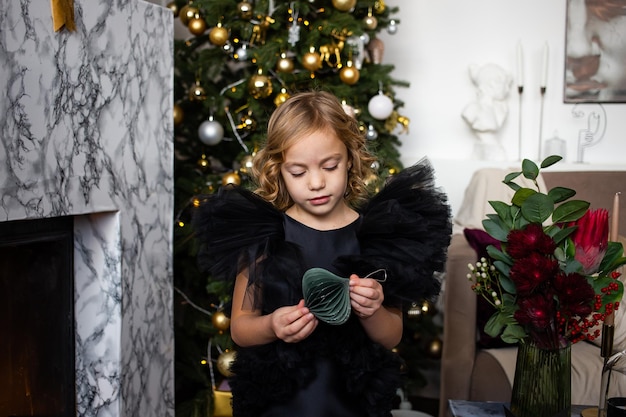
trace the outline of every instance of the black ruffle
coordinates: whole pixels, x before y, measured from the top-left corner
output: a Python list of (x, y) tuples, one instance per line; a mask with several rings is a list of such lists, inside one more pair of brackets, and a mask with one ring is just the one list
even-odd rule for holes
[(358, 233), (358, 238), (361, 245), (361, 254), (340, 258), (334, 263), (339, 269), (348, 273), (356, 273), (362, 277), (378, 269), (387, 270), (387, 279), (383, 284), (386, 303), (392, 305), (398, 305), (424, 298), (434, 298), (440, 291), (440, 281), (434, 276), (434, 272), (443, 271), (452, 232), (451, 214), (446, 195), (435, 187), (434, 171), (427, 160), (423, 160), (392, 177), (381, 191), (369, 201), (362, 211), (363, 221)]
[[(368, 417), (389, 417), (396, 391), (403, 384), (400, 370), (402, 362), (398, 355), (376, 343), (371, 342), (363, 332), (357, 319), (351, 318), (344, 326), (333, 326), (320, 324), (313, 336), (297, 344), (290, 344), (279, 341), (266, 345), (238, 349), (237, 358), (231, 369), (235, 375), (230, 382), (234, 400), (233, 409), (235, 417), (258, 417), (262, 412), (273, 404), (285, 402), (295, 394), (296, 389), (309, 383), (315, 376), (315, 361), (320, 357), (329, 358), (339, 365), (340, 371), (345, 377), (345, 388), (363, 408)], [(279, 358), (274, 360), (268, 358)]]

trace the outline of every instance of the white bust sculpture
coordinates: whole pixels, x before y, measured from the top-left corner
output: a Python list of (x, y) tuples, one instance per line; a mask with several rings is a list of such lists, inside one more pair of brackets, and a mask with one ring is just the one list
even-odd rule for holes
[(506, 100), (512, 85), (512, 76), (499, 66), (494, 64), (487, 64), (483, 66), (470, 65), (469, 69), (470, 77), (476, 88), (476, 99), (465, 107), (462, 113), (463, 118), (473, 131), (477, 138), (474, 148), (474, 158), (490, 160), (506, 160), (506, 154), (499, 140), (497, 133), (507, 118), (508, 112), (508, 104)]

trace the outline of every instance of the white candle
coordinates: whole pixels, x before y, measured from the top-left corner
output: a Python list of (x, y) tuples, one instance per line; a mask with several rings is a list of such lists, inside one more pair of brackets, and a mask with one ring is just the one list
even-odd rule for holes
[(611, 214), (611, 226), (609, 240), (615, 243), (618, 239), (619, 233), (619, 212), (620, 198), (620, 194), (621, 193), (617, 192), (614, 197), (612, 213)]
[(542, 70), (541, 82), (540, 87), (545, 90), (547, 83), (548, 73), (549, 51), (549, 47), (547, 41), (544, 45), (543, 51)]
[(523, 87), (524, 83), (523, 64), (523, 52), (521, 42), (518, 42), (517, 47), (517, 83), (518, 87)]

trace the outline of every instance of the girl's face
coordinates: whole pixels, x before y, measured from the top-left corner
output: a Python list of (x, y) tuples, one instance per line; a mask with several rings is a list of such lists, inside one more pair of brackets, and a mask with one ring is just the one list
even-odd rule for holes
[(288, 191), (295, 204), (286, 212), (299, 221), (313, 227), (320, 227), (322, 221), (324, 225), (334, 224), (338, 227), (342, 226), (342, 220), (347, 208), (344, 198), (347, 186), (349, 165), (348, 152), (346, 147), (331, 129), (314, 132), (299, 139), (286, 150), (281, 168), (281, 174)]

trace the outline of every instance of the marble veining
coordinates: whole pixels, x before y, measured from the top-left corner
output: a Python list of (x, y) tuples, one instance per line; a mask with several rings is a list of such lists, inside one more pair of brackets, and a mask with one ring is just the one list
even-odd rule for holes
[(0, 0), (0, 89), (4, 97), (0, 102), (0, 221), (74, 215), (75, 243), (75, 295), (77, 410), (78, 416), (174, 416), (172, 277), (173, 161), (173, 16), (169, 9), (137, 0), (75, 0), (76, 32), (53, 32), (50, 3), (33, 0)]

